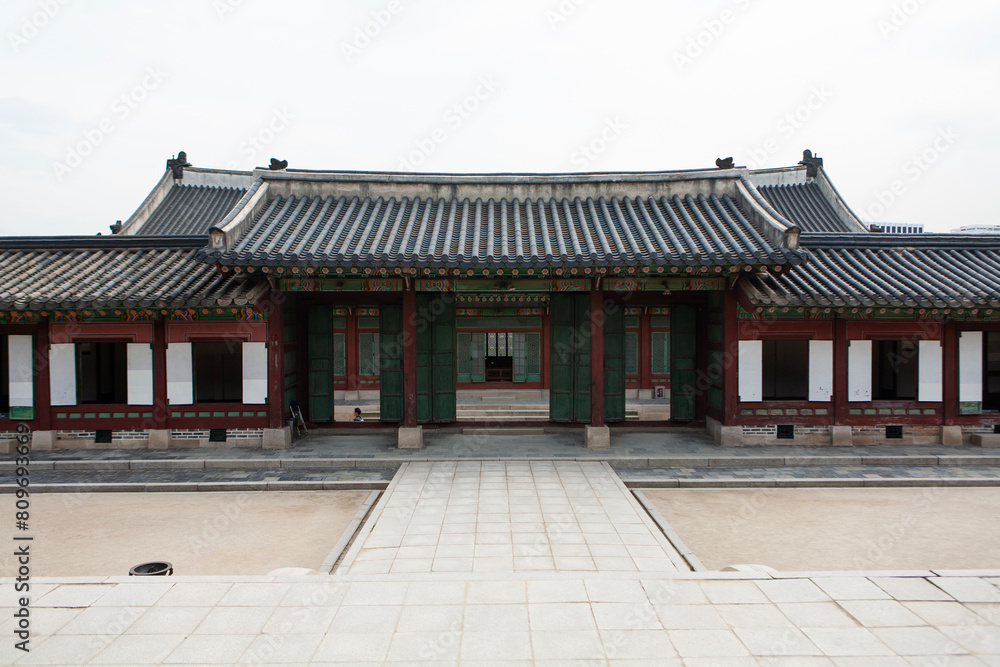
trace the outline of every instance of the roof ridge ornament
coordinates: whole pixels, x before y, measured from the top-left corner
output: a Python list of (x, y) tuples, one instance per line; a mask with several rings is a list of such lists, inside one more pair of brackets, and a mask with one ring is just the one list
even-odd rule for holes
[(274, 171), (285, 170), (288, 166), (288, 160), (280, 160), (280, 161), (276, 158), (271, 158), (269, 165), (269, 170)]
[(815, 157), (810, 149), (803, 150), (803, 159), (797, 164), (807, 166), (807, 177), (814, 178), (818, 176), (818, 169), (823, 166), (823, 158), (816, 156)]
[(192, 163), (187, 162), (186, 151), (179, 151), (176, 158), (171, 158), (166, 161), (166, 168), (171, 171), (175, 180), (179, 180), (183, 179), (183, 168), (192, 166)]
[(734, 158), (730, 156), (726, 158), (717, 158), (715, 162), (716, 166), (720, 169), (734, 169), (735, 167)]

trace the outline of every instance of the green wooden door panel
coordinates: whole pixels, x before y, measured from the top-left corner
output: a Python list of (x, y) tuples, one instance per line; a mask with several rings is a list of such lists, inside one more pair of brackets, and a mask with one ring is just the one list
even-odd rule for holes
[(676, 421), (690, 421), (695, 419), (696, 367), (697, 333), (696, 335), (697, 311), (695, 306), (688, 305), (672, 306), (671, 313), (670, 371), (671, 375), (671, 418)]
[(306, 407), (308, 419), (314, 422), (331, 422), (334, 416), (333, 397), (334, 345), (331, 309), (327, 306), (311, 306), (308, 312), (308, 329), (307, 333), (308, 355), (308, 365), (307, 384), (309, 391), (309, 401)]
[(398, 305), (382, 305), (379, 312), (380, 328), (379, 342), (380, 352), (379, 362), (380, 392), (380, 420), (387, 422), (401, 422), (403, 415), (402, 323), (402, 307)]
[(455, 323), (454, 302), (448, 296), (429, 294), (418, 294), (416, 298), (417, 324), (417, 423), (444, 423), (456, 421), (456, 393), (455, 389), (456, 367)]
[(525, 333), (525, 373), (527, 382), (541, 382), (541, 333), (537, 332)]
[(416, 330), (416, 413), (417, 423), (428, 423), (432, 421), (432, 332), (433, 322), (429, 314), (430, 300), (427, 294), (417, 294), (416, 299), (416, 311), (417, 315)]
[(626, 351), (624, 310), (619, 305), (605, 310), (604, 327), (604, 403), (605, 421), (610, 422), (621, 422), (625, 420), (625, 393)]
[(471, 340), (471, 356), (472, 360), (471, 377), (471, 382), (481, 383), (485, 382), (485, 365), (486, 337), (486, 333), (473, 333)]
[(432, 420), (436, 423), (448, 423), (456, 420), (456, 338), (454, 301), (446, 296), (441, 296), (435, 306), (432, 333)]
[(473, 334), (466, 332), (461, 332), (457, 334), (456, 361), (456, 368), (457, 382), (466, 383), (472, 382), (472, 336), (477, 334)]
[(550, 303), (550, 419), (557, 422), (574, 423), (584, 423), (590, 421), (590, 329), (588, 325), (589, 294), (565, 294), (557, 293), (552, 295)]
[(575, 353), (573, 343), (573, 328), (575, 320), (575, 310), (572, 295), (555, 293), (551, 295), (550, 306), (550, 421), (568, 423), (573, 421), (574, 375)]

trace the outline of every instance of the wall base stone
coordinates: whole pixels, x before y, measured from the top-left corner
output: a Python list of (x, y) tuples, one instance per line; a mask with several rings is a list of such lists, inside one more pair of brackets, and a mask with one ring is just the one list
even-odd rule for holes
[(421, 449), (423, 445), (422, 429), (421, 425), (416, 427), (399, 427), (397, 433), (397, 447), (400, 449)]
[(995, 448), (1000, 447), (1000, 434), (975, 434), (970, 438), (973, 445), (990, 448)]

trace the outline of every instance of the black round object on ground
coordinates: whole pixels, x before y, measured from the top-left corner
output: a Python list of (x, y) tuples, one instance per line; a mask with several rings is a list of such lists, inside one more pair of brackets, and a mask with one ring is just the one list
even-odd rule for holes
[(129, 572), (129, 576), (170, 576), (173, 572), (172, 564), (168, 562), (149, 562), (133, 566)]

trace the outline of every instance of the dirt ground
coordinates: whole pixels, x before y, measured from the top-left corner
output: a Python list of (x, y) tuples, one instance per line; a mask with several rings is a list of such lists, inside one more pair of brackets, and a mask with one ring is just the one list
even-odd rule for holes
[(1000, 569), (1000, 488), (936, 488), (806, 489), (664, 489), (642, 491), (707, 568), (716, 571), (733, 564), (761, 564), (783, 571), (925, 569)]
[[(31, 496), (31, 571), (33, 576), (96, 576), (127, 575), (131, 566), (150, 561), (167, 561), (173, 564), (175, 575), (262, 575), (284, 566), (318, 569), (362, 506), (370, 491), (311, 491), (302, 492), (248, 492), (37, 494)], [(0, 559), (0, 576), (12, 576), (17, 567), (8, 553)], [(4, 504), (9, 504), (13, 516), (14, 495), (6, 494)]]

